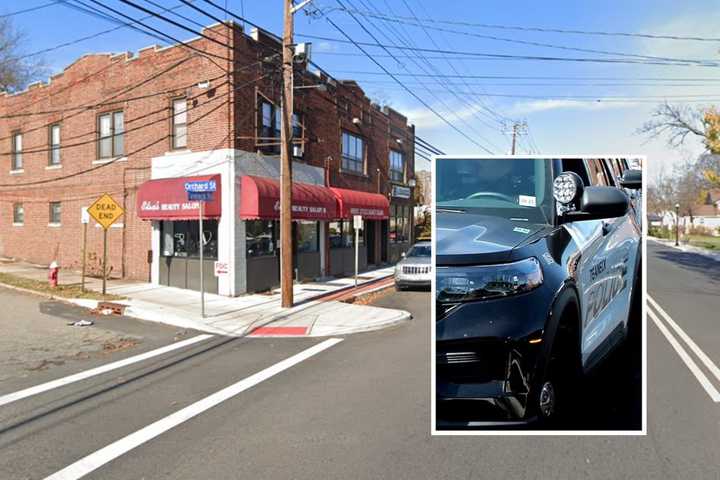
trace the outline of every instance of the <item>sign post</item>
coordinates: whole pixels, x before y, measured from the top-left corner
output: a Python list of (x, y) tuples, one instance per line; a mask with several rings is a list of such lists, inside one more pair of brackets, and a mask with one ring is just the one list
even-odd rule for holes
[(190, 181), (185, 183), (185, 191), (187, 192), (189, 201), (196, 201), (199, 203), (198, 208), (198, 219), (199, 235), (198, 240), (199, 246), (200, 268), (201, 317), (205, 319), (204, 264), (204, 251), (205, 241), (203, 229), (203, 205), (205, 201), (212, 201), (214, 193), (218, 189), (215, 180), (207, 180), (203, 181)]
[(81, 291), (84, 292), (85, 290), (86, 263), (87, 227), (90, 217), (88, 212), (87, 207), (81, 207), (81, 222), (83, 225), (83, 232), (82, 255), (82, 266), (81, 287)]
[(358, 269), (359, 247), (359, 233), (363, 226), (362, 215), (354, 215), (353, 220), (353, 225), (355, 233), (355, 288), (358, 284)]
[(104, 194), (94, 202), (91, 206), (87, 208), (87, 213), (99, 223), (103, 228), (103, 246), (102, 289), (102, 294), (106, 296), (107, 262), (107, 229), (124, 214), (123, 208), (111, 197), (108, 194)]

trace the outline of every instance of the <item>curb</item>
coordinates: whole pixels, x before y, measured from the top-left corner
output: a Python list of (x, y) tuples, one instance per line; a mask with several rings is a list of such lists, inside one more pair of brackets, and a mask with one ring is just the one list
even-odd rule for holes
[(398, 313), (393, 318), (369, 325), (367, 324), (351, 327), (328, 329), (328, 331), (323, 331), (321, 326), (318, 333), (314, 331), (317, 327), (313, 326), (309, 333), (305, 336), (310, 337), (320, 337), (340, 335), (345, 335), (357, 333), (364, 333), (398, 326), (412, 319), (412, 313), (402, 310), (397, 310)]
[(720, 261), (720, 252), (716, 252), (708, 251), (699, 247), (692, 246), (686, 245), (675, 246), (673, 241), (666, 241), (662, 239), (656, 237), (648, 236), (648, 240), (651, 240), (661, 245), (681, 251), (686, 253), (690, 253), (695, 254), (711, 259), (715, 261)]

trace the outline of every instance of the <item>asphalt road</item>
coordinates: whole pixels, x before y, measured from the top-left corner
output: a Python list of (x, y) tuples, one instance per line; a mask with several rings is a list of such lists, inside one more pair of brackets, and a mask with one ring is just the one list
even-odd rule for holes
[[(376, 304), (408, 309), (415, 315), (411, 322), (390, 330), (354, 335), (252, 386), (128, 450), (128, 436), (169, 415), (312, 346), (320, 345), (325, 339), (228, 339), (216, 337), (185, 348), (0, 407), (0, 479), (42, 479), (91, 454), (112, 445), (86, 478), (108, 479), (353, 478), (598, 478), (718, 478), (718, 409), (664, 338), (653, 327), (649, 331), (649, 431), (647, 437), (430, 437), (430, 297), (427, 292), (400, 292), (381, 298)], [(50, 374), (56, 378), (87, 369), (84, 362), (69, 362), (42, 373), (44, 382)], [(33, 375), (0, 385), (0, 396), (37, 383)], [(14, 301), (42, 303), (36, 299), (18, 296)], [(137, 353), (122, 352), (107, 361)], [(627, 394), (617, 387), (618, 397)]]

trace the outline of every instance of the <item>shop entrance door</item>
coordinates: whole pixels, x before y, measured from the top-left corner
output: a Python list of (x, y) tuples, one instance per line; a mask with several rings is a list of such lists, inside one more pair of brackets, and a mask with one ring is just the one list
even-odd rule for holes
[(388, 220), (381, 220), (381, 235), (380, 239), (381, 247), (381, 263), (387, 263), (388, 261)]
[(374, 265), (376, 262), (375, 250), (376, 244), (376, 231), (377, 226), (375, 221), (365, 221), (366, 248), (367, 250), (367, 265)]
[(199, 256), (199, 230), (197, 221), (161, 221), (161, 230), (160, 284), (174, 287), (200, 291), (200, 277), (202, 273), (205, 291), (209, 293), (218, 293), (218, 280), (214, 273), (214, 263), (217, 259), (217, 220), (211, 219), (204, 219), (203, 224), (205, 242), (203, 262), (201, 266)]

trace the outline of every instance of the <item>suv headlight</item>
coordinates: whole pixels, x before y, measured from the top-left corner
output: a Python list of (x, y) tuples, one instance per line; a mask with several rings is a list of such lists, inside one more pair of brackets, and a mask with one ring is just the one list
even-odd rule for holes
[(543, 281), (542, 269), (537, 259), (530, 258), (507, 264), (470, 266), (464, 267), (438, 267), (436, 271), (436, 301), (443, 303), (454, 303), (500, 297), (531, 291), (541, 285)]

